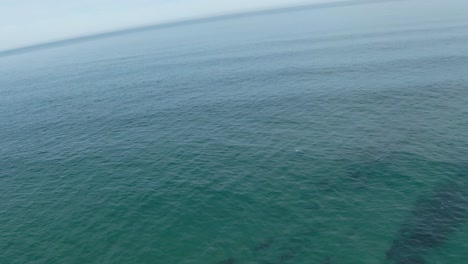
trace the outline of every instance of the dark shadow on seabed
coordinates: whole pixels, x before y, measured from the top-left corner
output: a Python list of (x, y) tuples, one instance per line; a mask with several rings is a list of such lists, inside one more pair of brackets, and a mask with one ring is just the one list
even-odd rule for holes
[(80, 42), (90, 41), (103, 38), (127, 34), (153, 30), (180, 26), (221, 20), (225, 20), (253, 16), (292, 12), (313, 9), (321, 9), (339, 7), (351, 6), (392, 2), (409, 1), (407, 0), (344, 0), (331, 3), (308, 4), (296, 6), (262, 10), (220, 15), (203, 18), (197, 18), (172, 22), (168, 22), (160, 24), (144, 26), (133, 28), (95, 34), (50, 42), (37, 44), (23, 47), (0, 51), (0, 57), (9, 56), (44, 49), (67, 45)]
[[(401, 224), (394, 237), (389, 250), (380, 254), (387, 256), (384, 263), (401, 264), (425, 264), (428, 256), (436, 249), (440, 247), (454, 236), (468, 220), (468, 183), (464, 177), (466, 172), (459, 172), (448, 176), (434, 187), (428, 191), (422, 191), (413, 205), (406, 218), (402, 219)], [(256, 258), (254, 263), (265, 264), (295, 263), (296, 259), (313, 243), (317, 230), (304, 226), (293, 234), (286, 234), (287, 238), (282, 236), (266, 238), (254, 245), (251, 249)], [(384, 171), (390, 171), (390, 168), (385, 168), (385, 163), (375, 159), (353, 167), (348, 174), (342, 175), (345, 181), (337, 187), (342, 192), (350, 191), (355, 192), (362, 192), (362, 185), (372, 184), (373, 167), (384, 168)], [(330, 264), (335, 263), (335, 256), (328, 254), (315, 262), (319, 264)], [(217, 263), (221, 264), (237, 263), (235, 258), (231, 257)], [(445, 164), (446, 173), (449, 174), (453, 165)], [(364, 181), (361, 185), (354, 183)], [(396, 182), (402, 179), (395, 179)]]
[(411, 213), (405, 220), (398, 231), (391, 247), (387, 254), (387, 260), (397, 264), (422, 264), (426, 263), (424, 256), (428, 254), (430, 250), (434, 249), (440, 246), (454, 235), (467, 220), (468, 208), (468, 190), (466, 180), (460, 177), (459, 181), (450, 180), (439, 185), (429, 194), (423, 195), (417, 200)]

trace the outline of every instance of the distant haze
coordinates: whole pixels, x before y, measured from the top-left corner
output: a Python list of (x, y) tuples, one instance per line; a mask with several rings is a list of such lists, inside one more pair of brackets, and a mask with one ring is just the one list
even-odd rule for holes
[(75, 1), (53, 0), (3, 0), (0, 4), (0, 35), (2, 40), (0, 44), (0, 51), (41, 43), (104, 32), (172, 21), (223, 14), (303, 4), (330, 2), (336, 2), (336, 0), (254, 0), (132, 0), (87, 0)]

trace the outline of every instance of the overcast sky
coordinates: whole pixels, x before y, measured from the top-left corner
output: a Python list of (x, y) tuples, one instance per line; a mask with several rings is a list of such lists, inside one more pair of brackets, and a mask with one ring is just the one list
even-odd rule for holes
[(229, 13), (302, 4), (328, 2), (332, 2), (337, 0), (81, 0), (77, 1), (67, 0), (0, 0), (0, 50), (5, 50), (40, 43), (80, 36), (157, 23)]

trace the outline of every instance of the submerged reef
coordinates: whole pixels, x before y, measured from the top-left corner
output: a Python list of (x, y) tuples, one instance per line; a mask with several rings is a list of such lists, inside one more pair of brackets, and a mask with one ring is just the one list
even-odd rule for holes
[(231, 257), (229, 258), (228, 258), (217, 263), (220, 264), (234, 264), (235, 262), (235, 260)]
[(387, 252), (387, 260), (397, 264), (421, 264), (426, 263), (424, 256), (432, 249), (439, 247), (460, 229), (461, 225), (467, 221), (468, 207), (468, 191), (463, 180), (459, 182), (450, 182), (441, 184), (430, 193), (419, 198), (409, 216), (405, 220), (398, 231), (391, 247)]

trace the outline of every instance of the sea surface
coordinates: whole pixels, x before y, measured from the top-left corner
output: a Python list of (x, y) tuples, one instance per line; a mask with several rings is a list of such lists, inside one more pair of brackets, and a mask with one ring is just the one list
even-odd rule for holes
[(468, 35), (468, 4), (462, 0), (352, 2), (348, 5), (315, 6), (184, 23), (94, 38), (7, 54), (0, 57), (0, 264), (138, 263), (187, 264), (272, 264), (287, 263), (310, 264), (459, 264), (468, 263)]

